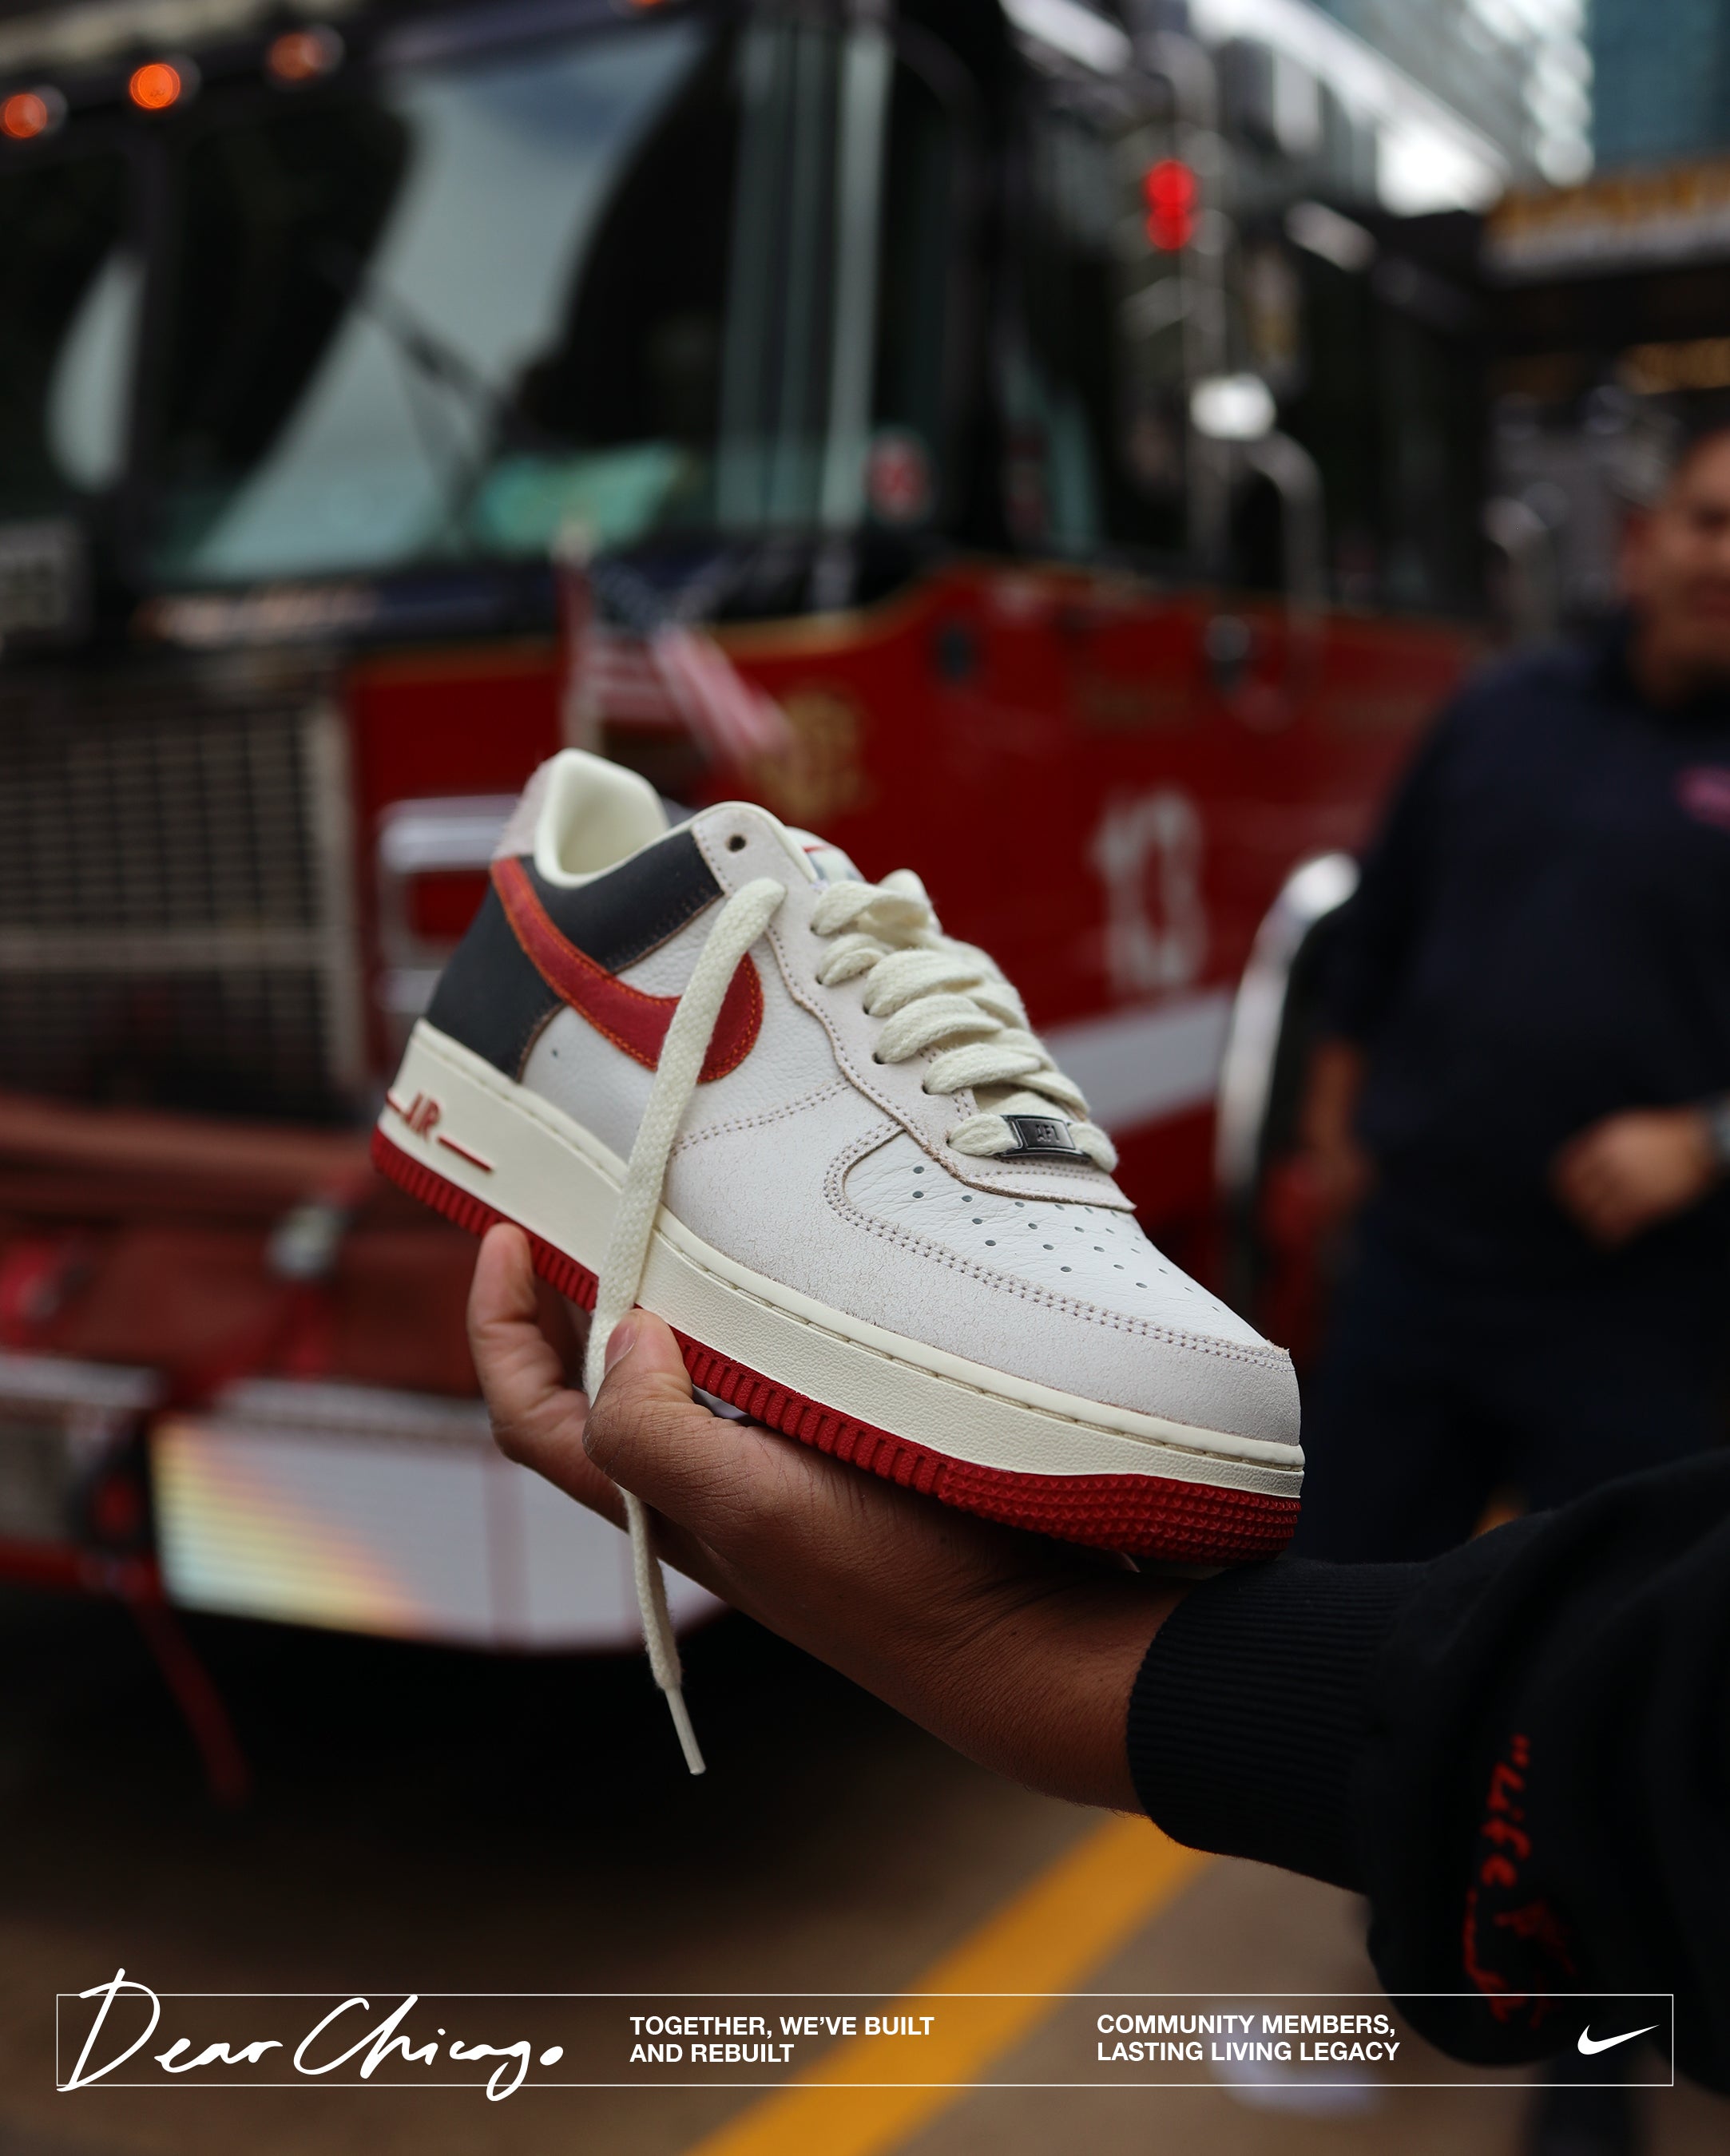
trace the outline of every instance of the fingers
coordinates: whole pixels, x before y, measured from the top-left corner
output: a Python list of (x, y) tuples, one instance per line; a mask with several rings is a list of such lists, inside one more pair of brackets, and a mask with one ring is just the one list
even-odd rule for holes
[(533, 1331), (527, 1250), (517, 1231), (495, 1229), (484, 1245), (471, 1303), (471, 1331), (501, 1435), (515, 1455), (593, 1504), (571, 1453), (586, 1444), (583, 1469), (601, 1491), (629, 1488), (651, 1509), (654, 1546), (666, 1560), (738, 1609), (823, 1659), (979, 1759), (1081, 1800), (1133, 1804), (1122, 1735), (1127, 1697), (1147, 1640), (1172, 1604), (1170, 1591), (1065, 1557), (1034, 1538), (972, 1518), (747, 1423), (714, 1416), (694, 1399), (677, 1340), (661, 1320), (639, 1309), (620, 1322), (608, 1345), (606, 1375), (584, 1422), (581, 1397), (563, 1387), (556, 1355)]
[(521, 1229), (501, 1223), (490, 1229), (482, 1241), (471, 1286), (467, 1313), (470, 1345), (495, 1413), (511, 1414), (536, 1407), (563, 1383), (563, 1373), (554, 1350), (539, 1327), (534, 1279), (527, 1239)]
[(1362, 1205), (1374, 1177), (1369, 1157), (1353, 1143), (1311, 1148), (1298, 1156), (1306, 1179), (1308, 1194), (1323, 1229), (1331, 1229), (1342, 1224)]
[(562, 1360), (539, 1324), (536, 1287), (527, 1240), (520, 1229), (502, 1223), (490, 1230), (481, 1244), (468, 1304), (470, 1346), (493, 1422), (495, 1439), (507, 1458), (532, 1469), (617, 1524), (624, 1521), (621, 1495), (591, 1464), (583, 1446), (588, 1404), (583, 1394), (567, 1387)]
[(1676, 1208), (1693, 1194), (1685, 1178), (1678, 1177), (1673, 1137), (1660, 1118), (1622, 1116), (1590, 1128), (1561, 1151), (1553, 1172), (1553, 1185), (1560, 1203), (1592, 1240), (1606, 1248), (1614, 1248)]
[(716, 1416), (696, 1400), (677, 1341), (661, 1319), (639, 1309), (620, 1322), (607, 1347), (607, 1373), (589, 1414), (584, 1440), (594, 1466), (671, 1521), (683, 1524), (716, 1548), (737, 1548), (756, 1520), (801, 1502), (802, 1486), (853, 1476), (833, 1462), (750, 1424)]
[(1132, 1805), (1122, 1731), (1129, 1693), (1148, 1640), (1173, 1603), (1169, 1590), (1067, 1558), (1029, 1537), (969, 1517), (781, 1436), (711, 1415), (694, 1402), (675, 1337), (658, 1318), (638, 1310), (619, 1326), (587, 1431), (591, 1458), (655, 1509), (656, 1544), (674, 1563), (740, 1609), (830, 1664), (980, 1760), (1065, 1794)]
[(891, 1578), (907, 1589), (908, 1607), (929, 1610), (938, 1599), (952, 1607), (974, 1580), (998, 1581), (1027, 1567), (1027, 1538), (944, 1507), (809, 1447), (745, 1423), (715, 1417), (694, 1401), (676, 1340), (660, 1318), (637, 1310), (615, 1330), (606, 1378), (594, 1400), (585, 1438), (592, 1460), (663, 1517), (668, 1553), (700, 1544), (693, 1573), (774, 1628), (810, 1645), (813, 1639), (792, 1620), (815, 1603), (857, 1606)]
[(1568, 1147), (1558, 1158), (1552, 1180), (1558, 1201), (1588, 1235), (1607, 1246), (1614, 1243), (1622, 1229), (1622, 1208), (1613, 1166), (1606, 1162), (1591, 1132)]
[(1602, 1248), (1612, 1250), (1646, 1224), (1646, 1213), (1630, 1207), (1614, 1191), (1601, 1191), (1580, 1186), (1567, 1199), (1566, 1208), (1583, 1232)]

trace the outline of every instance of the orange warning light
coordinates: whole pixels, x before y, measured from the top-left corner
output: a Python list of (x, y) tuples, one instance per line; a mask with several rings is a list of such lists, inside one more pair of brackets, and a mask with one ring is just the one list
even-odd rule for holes
[(167, 110), (181, 99), (183, 85), (182, 73), (167, 60), (143, 64), (133, 72), (127, 88), (131, 100), (141, 111), (154, 112)]
[(285, 87), (300, 87), (330, 74), (340, 64), (345, 53), (342, 40), (336, 32), (322, 26), (285, 33), (275, 39), (266, 53), (265, 69), (275, 81)]
[(0, 133), (13, 141), (28, 141), (57, 131), (67, 116), (67, 101), (62, 92), (49, 85), (14, 93), (0, 100)]
[(1167, 158), (1149, 168), (1143, 177), (1142, 188), (1146, 213), (1145, 230), (1150, 246), (1161, 252), (1178, 252), (1189, 244), (1196, 228), (1199, 188), (1194, 171), (1178, 160)]
[(0, 131), (13, 141), (25, 141), (47, 132), (54, 123), (50, 105), (40, 92), (23, 91), (9, 95), (0, 106)]

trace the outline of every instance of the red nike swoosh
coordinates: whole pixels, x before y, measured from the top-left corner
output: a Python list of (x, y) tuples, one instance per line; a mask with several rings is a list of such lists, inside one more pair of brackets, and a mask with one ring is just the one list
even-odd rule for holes
[[(679, 998), (649, 994), (619, 980), (563, 936), (550, 918), (520, 860), (508, 857), (492, 864), (491, 879), (515, 935), (537, 970), (563, 1002), (631, 1058), (654, 1070)], [(710, 1082), (736, 1069), (755, 1045), (764, 1011), (762, 987), (749, 955), (742, 958), (724, 998), (698, 1082)]]

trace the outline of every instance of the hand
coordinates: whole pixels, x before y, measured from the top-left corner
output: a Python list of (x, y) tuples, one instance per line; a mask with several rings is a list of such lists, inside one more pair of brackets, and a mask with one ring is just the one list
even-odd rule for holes
[(1298, 1153), (1306, 1202), (1317, 1226), (1326, 1232), (1339, 1228), (1361, 1206), (1374, 1179), (1373, 1163), (1355, 1137), (1354, 1122), (1366, 1065), (1363, 1051), (1352, 1043), (1325, 1039), (1313, 1050), (1297, 1122)]
[(1372, 1158), (1354, 1141), (1348, 1138), (1325, 1146), (1312, 1144), (1302, 1148), (1296, 1158), (1303, 1180), (1303, 1193), (1316, 1227), (1326, 1234), (1340, 1228), (1356, 1214), (1368, 1195), (1375, 1177)]
[(1604, 1119), (1574, 1137), (1557, 1156), (1552, 1179), (1558, 1201), (1590, 1238), (1604, 1247), (1615, 1247), (1705, 1196), (1719, 1173), (1707, 1119), (1697, 1109), (1628, 1111)]
[(469, 1304), (470, 1338), (501, 1449), (617, 1524), (623, 1521), (622, 1485), (656, 1511), (656, 1548), (667, 1561), (761, 1623), (831, 1665), (978, 1762), (1070, 1800), (1138, 1810), (1126, 1757), (1127, 1704), (1142, 1658), (1178, 1593), (1102, 1559), (978, 1521), (755, 1426), (715, 1417), (695, 1401), (675, 1339), (661, 1320), (639, 1310), (614, 1328), (605, 1379), (592, 1406), (567, 1384), (561, 1358), (539, 1327), (528, 1246), (520, 1229), (495, 1226), (482, 1244)]

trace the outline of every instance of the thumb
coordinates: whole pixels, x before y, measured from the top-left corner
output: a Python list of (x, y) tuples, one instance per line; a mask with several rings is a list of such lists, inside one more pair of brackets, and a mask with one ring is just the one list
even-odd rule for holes
[(639, 1309), (620, 1322), (608, 1344), (606, 1375), (595, 1396), (583, 1437), (590, 1460), (661, 1515), (711, 1543), (717, 1538), (736, 1542), (743, 1530), (786, 1505), (789, 1476), (797, 1488), (832, 1474), (850, 1481), (853, 1471), (812, 1456), (792, 1467), (788, 1442), (746, 1422), (716, 1416), (695, 1399), (676, 1337), (661, 1319)]
[(670, 1454), (712, 1431), (716, 1419), (696, 1400), (677, 1340), (664, 1321), (641, 1309), (631, 1311), (617, 1323), (605, 1345), (603, 1381), (594, 1394), (583, 1436), (589, 1458), (611, 1477), (654, 1502), (649, 1485), (662, 1479)]

